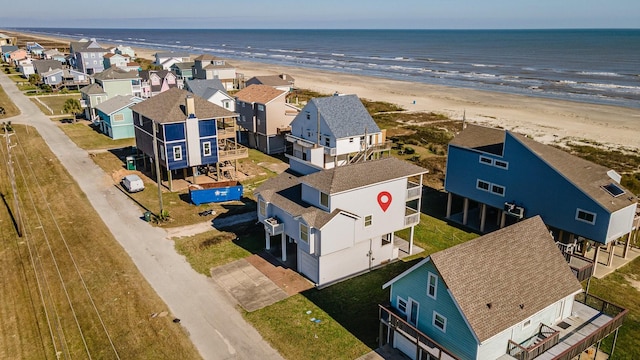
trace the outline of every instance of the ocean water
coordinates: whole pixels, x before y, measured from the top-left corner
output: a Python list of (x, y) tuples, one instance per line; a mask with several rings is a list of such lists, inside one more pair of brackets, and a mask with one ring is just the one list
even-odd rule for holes
[(603, 104), (640, 108), (640, 29), (512, 30), (266, 30), (136, 29), (23, 28), (15, 30), (76, 38), (96, 38), (98, 42), (122, 44), (165, 51), (182, 51), (197, 54), (205, 53), (227, 58), (334, 71), (426, 83)]

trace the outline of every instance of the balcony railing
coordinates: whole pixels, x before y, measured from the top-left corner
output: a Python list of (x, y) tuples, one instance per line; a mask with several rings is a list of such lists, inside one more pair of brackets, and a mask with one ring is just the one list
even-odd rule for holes
[(410, 226), (418, 224), (420, 220), (420, 214), (418, 210), (410, 208), (411, 207), (405, 207), (405, 216), (404, 225), (406, 226)]
[(413, 200), (419, 198), (421, 193), (421, 188), (420, 184), (414, 182), (408, 181), (407, 186), (407, 196), (406, 201)]
[(278, 235), (283, 233), (284, 231), (284, 223), (278, 221), (280, 220), (274, 217), (272, 217), (264, 220), (265, 229), (268, 231), (270, 235)]
[(217, 134), (218, 138), (232, 138), (236, 136), (236, 130), (238, 130), (234, 127), (228, 127), (224, 128), (218, 128), (217, 130)]
[(218, 155), (219, 161), (226, 161), (240, 159), (249, 157), (248, 156), (248, 148), (247, 148), (243, 146), (237, 145), (239, 147), (235, 149), (225, 150), (220, 150), (218, 151)]
[(607, 323), (600, 327), (596, 331), (585, 337), (570, 347), (554, 358), (560, 360), (567, 360), (575, 358), (591, 346), (602, 340), (621, 326), (627, 314), (628, 310), (615, 305), (593, 295), (582, 293), (575, 296), (575, 301), (582, 303), (604, 314), (613, 317)]
[[(381, 324), (381, 331), (383, 325), (388, 326), (390, 330), (396, 331), (412, 342), (417, 346), (416, 350), (421, 349), (425, 350), (431, 355), (430, 359), (449, 359), (458, 360), (460, 359), (448, 351), (448, 350), (406, 321), (404, 315), (397, 313), (395, 309), (388, 305), (379, 305), (379, 317)], [(379, 336), (380, 346), (384, 345), (382, 342), (384, 337)]]
[(519, 360), (530, 360), (540, 355), (552, 347), (559, 343), (559, 332), (544, 324), (541, 324), (537, 334), (531, 339), (532, 344), (527, 346), (526, 347), (511, 340), (508, 341), (508, 348), (507, 353), (511, 356)]
[(576, 254), (564, 253), (565, 258), (569, 265), (572, 271), (579, 281), (581, 282), (589, 278), (593, 275), (594, 268), (594, 264), (592, 260), (581, 256)]

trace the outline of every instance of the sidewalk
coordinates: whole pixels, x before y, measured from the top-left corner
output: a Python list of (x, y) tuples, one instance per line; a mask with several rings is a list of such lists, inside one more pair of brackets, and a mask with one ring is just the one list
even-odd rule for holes
[(167, 305), (173, 314), (182, 320), (181, 324), (188, 332), (192, 341), (205, 359), (283, 359), (280, 355), (263, 340), (259, 333), (241, 317), (230, 298), (213, 280), (195, 272), (182, 256), (177, 254), (164, 229), (155, 228), (140, 219), (141, 213), (138, 207), (131, 202), (127, 196), (113, 187), (103, 185), (112, 183), (112, 179), (93, 163), (87, 152), (79, 148), (46, 116), (25, 96), (5, 74), (0, 74), (0, 84), (22, 113), (12, 118), (3, 118), (2, 121), (10, 121), (15, 124), (25, 124), (34, 126), (60, 161), (77, 182), (98, 214), (150, 284)]

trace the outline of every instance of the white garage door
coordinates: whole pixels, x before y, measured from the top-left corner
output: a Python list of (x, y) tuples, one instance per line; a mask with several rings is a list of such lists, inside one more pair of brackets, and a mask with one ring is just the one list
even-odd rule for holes
[(416, 349), (417, 351), (416, 345), (406, 338), (397, 332), (394, 332), (394, 347), (401, 351), (411, 359), (414, 360), (416, 359)]

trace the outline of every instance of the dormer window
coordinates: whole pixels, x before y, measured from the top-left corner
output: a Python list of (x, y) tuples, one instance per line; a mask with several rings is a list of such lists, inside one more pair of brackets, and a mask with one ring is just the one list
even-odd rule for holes
[(324, 193), (325, 192), (320, 192), (320, 205), (326, 207), (326, 208), (330, 207), (328, 206), (329, 202), (329, 198), (328, 194)]

